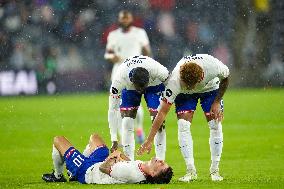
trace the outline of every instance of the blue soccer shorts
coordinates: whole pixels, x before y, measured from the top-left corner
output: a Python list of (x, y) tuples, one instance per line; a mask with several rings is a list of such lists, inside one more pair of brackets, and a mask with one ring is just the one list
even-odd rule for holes
[(85, 176), (87, 169), (96, 163), (103, 162), (109, 155), (109, 150), (106, 146), (102, 146), (95, 149), (89, 157), (86, 157), (73, 147), (71, 147), (66, 151), (64, 155), (64, 159), (66, 163), (66, 167), (69, 172), (72, 176), (76, 176), (79, 182), (82, 183), (86, 183), (85, 180)]
[[(158, 108), (160, 104), (160, 99), (165, 88), (164, 84), (159, 84), (161, 85), (147, 87), (145, 90), (144, 94), (144, 98), (147, 104), (149, 111), (157, 111)], [(135, 90), (127, 90), (126, 89), (122, 90), (121, 98), (122, 100), (120, 107), (121, 110), (129, 110), (138, 109), (140, 105), (142, 96), (143, 95), (139, 93)]]
[[(211, 107), (218, 93), (218, 89), (216, 90), (203, 93), (185, 94), (181, 94), (177, 95), (176, 100), (175, 98), (176, 113), (179, 114), (195, 111), (199, 99), (202, 108), (205, 114), (208, 115), (210, 112)], [(223, 111), (224, 107), (223, 105), (223, 101), (222, 99), (220, 103), (221, 107), (221, 111)]]

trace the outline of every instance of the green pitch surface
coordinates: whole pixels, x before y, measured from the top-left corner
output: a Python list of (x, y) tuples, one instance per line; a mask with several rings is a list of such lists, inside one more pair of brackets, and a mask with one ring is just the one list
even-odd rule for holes
[[(209, 130), (200, 108), (196, 112), (191, 129), (194, 142), (194, 150), (195, 162), (198, 173), (198, 180), (191, 183), (180, 183), (177, 179), (185, 174), (185, 165), (178, 146), (176, 118), (172, 110), (167, 119), (167, 153), (166, 160), (174, 168), (174, 176), (172, 182), (168, 185), (118, 185), (114, 186), (108, 185), (84, 185), (77, 183), (46, 183), (41, 180), (42, 173), (50, 172), (52, 168), (51, 150), (54, 135), (63, 135), (68, 137), (78, 149), (82, 150), (85, 146), (91, 133), (95, 132), (103, 136), (106, 142), (110, 145), (107, 121), (108, 94), (86, 95), (46, 96), (30, 97), (0, 97), (0, 188), (111, 188), (211, 188), (284, 188), (284, 90), (274, 89), (262, 90), (229, 90), (225, 96), (225, 119), (223, 123), (224, 139), (224, 148), (220, 167), (221, 173), (224, 177), (224, 181), (214, 184), (210, 179), (208, 170), (210, 165), (210, 156), (208, 140)], [(145, 129), (148, 133), (150, 125), (149, 117), (145, 110)], [(154, 155), (153, 149), (151, 155), (145, 155), (139, 158), (145, 161)]]

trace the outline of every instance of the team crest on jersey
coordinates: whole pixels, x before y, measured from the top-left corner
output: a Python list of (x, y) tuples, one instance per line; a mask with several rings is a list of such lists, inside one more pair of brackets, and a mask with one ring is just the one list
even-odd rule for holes
[(114, 87), (112, 87), (112, 94), (118, 94), (118, 89), (117, 89)]
[(167, 89), (166, 92), (166, 96), (168, 97), (172, 96), (172, 91), (169, 89)]

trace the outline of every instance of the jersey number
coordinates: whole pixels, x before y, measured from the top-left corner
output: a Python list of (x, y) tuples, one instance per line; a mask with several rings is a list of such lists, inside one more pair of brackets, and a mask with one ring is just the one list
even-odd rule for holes
[[(81, 154), (77, 155), (77, 157), (73, 159), (73, 163), (78, 167), (79, 167), (83, 164), (81, 163), (85, 160), (79, 155)], [(74, 152), (74, 156), (75, 155), (78, 153)]]

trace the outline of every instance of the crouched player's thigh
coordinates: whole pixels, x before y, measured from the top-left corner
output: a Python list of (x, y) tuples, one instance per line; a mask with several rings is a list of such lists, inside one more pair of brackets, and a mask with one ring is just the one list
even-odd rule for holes
[[(213, 103), (218, 93), (218, 88), (217, 90), (211, 91), (204, 93), (200, 94), (200, 100), (201, 106), (205, 114), (211, 113), (210, 112), (210, 110)], [(220, 103), (221, 111), (225, 110), (224, 109), (223, 98)]]

